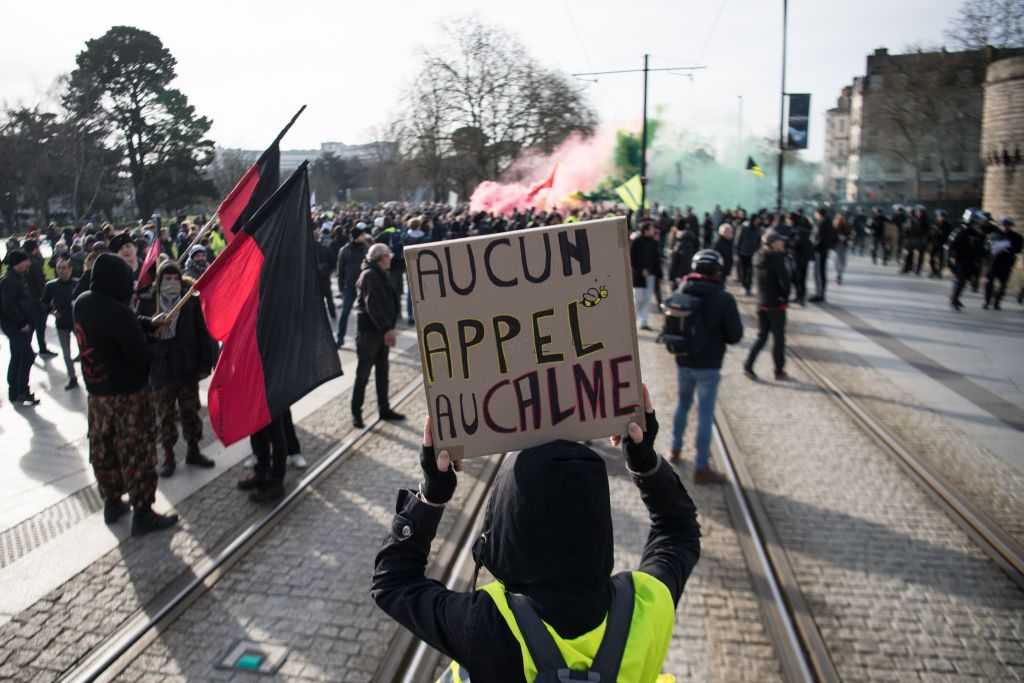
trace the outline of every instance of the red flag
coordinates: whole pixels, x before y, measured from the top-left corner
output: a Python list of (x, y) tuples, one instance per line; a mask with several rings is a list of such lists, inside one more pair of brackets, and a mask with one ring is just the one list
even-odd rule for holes
[(137, 290), (142, 290), (153, 281), (150, 271), (151, 267), (156, 263), (160, 251), (161, 243), (159, 236), (156, 236), (148, 250), (140, 271)]
[(303, 163), (236, 234), (235, 238), (196, 282), (209, 334), (225, 343), (209, 386), (208, 401), (211, 425), (225, 446), (257, 432), (316, 386), (341, 374), (341, 368), (320, 292), (310, 213), (307, 163)]
[(547, 179), (540, 183), (532, 187), (526, 197), (526, 201), (532, 201), (537, 194), (543, 189), (553, 187), (554, 178), (557, 168), (557, 161), (556, 163)]
[(305, 104), (278, 135), (270, 146), (248, 170), (216, 210), (226, 239), (230, 243), (238, 232), (252, 217), (260, 207), (275, 192), (280, 182), (280, 155), (279, 142), (305, 109)]

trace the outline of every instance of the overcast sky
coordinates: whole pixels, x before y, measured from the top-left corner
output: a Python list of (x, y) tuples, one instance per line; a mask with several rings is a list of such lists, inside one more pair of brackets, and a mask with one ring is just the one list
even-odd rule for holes
[[(438, 18), (472, 12), (515, 33), (539, 61), (568, 73), (639, 67), (645, 52), (652, 54), (652, 67), (698, 64), (708, 67), (692, 76), (651, 74), (650, 106), (661, 107), (680, 127), (737, 129), (738, 95), (743, 97), (743, 126), (747, 132), (768, 134), (778, 127), (782, 0), (564, 0), (473, 3), (467, 0), (346, 2), (304, 1), (261, 3), (221, 0), (163, 2), (53, 0), (4, 4), (4, 34), (0, 42), (0, 98), (8, 105), (40, 102), (56, 75), (74, 69), (74, 59), (87, 39), (100, 36), (113, 25), (130, 24), (157, 34), (178, 60), (177, 87), (185, 92), (200, 112), (213, 118), (212, 138), (221, 146), (262, 149), (301, 103), (310, 106), (285, 140), (285, 148), (317, 148), (322, 141), (368, 142), (373, 128), (392, 112), (404, 86), (416, 73), (416, 46), (434, 41)], [(963, 0), (790, 0), (788, 91), (812, 93), (811, 158), (822, 156), (824, 111), (834, 105), (840, 88), (864, 70), (865, 56), (881, 45), (896, 53), (911, 43), (942, 44), (942, 31)], [(583, 83), (604, 124), (614, 126), (639, 124), (642, 78), (637, 74), (604, 77), (597, 84)]]

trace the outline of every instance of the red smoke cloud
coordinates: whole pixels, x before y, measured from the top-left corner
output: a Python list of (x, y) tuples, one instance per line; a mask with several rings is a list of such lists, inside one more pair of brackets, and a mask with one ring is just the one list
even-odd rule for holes
[[(516, 209), (524, 210), (533, 206), (542, 206), (549, 209), (558, 206), (574, 203), (568, 196), (578, 191), (588, 192), (610, 173), (614, 135), (600, 132), (588, 138), (575, 133), (566, 139), (551, 155), (527, 154), (520, 157), (505, 175), (520, 179), (515, 182), (504, 183), (493, 181), (483, 181), (475, 190), (470, 199), (470, 211), (487, 211), (505, 215)], [(558, 166), (551, 189), (541, 189), (532, 200), (527, 200), (530, 189), (547, 178), (556, 162)]]

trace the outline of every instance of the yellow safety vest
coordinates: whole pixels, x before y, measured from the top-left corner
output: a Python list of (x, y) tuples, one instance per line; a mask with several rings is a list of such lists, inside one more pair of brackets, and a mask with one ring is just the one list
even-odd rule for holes
[(227, 244), (224, 238), (220, 233), (213, 229), (210, 234), (210, 245), (215, 257), (217, 256), (226, 248)]
[[(661, 581), (644, 572), (634, 571), (632, 575), (635, 590), (634, 605), (630, 628), (618, 675), (618, 683), (674, 683), (675, 676), (660, 674), (671, 638), (674, 623), (675, 609), (670, 592)], [(570, 670), (587, 671), (591, 665), (604, 636), (606, 625), (606, 619), (594, 629), (573, 639), (564, 639), (548, 624), (544, 623)], [(520, 646), (526, 683), (533, 683), (537, 675), (537, 670), (507, 599), (503, 584), (496, 581), (479, 587), (491, 597)], [(439, 679), (437, 683), (471, 683), (469, 675), (455, 661)]]

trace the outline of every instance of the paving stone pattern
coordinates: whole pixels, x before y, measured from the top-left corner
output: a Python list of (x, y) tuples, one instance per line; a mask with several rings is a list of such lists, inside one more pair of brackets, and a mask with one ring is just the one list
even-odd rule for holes
[[(217, 670), (213, 665), (237, 638), (287, 645), (290, 653), (276, 679), (292, 681), (369, 681), (398, 626), (373, 604), (369, 592), (374, 557), (389, 529), (398, 488), (414, 486), (419, 479), (418, 448), (426, 407), (421, 395), (404, 404), (409, 421), (387, 425), (355, 452), (353, 457), (308, 495), (283, 523), (268, 536), (178, 620), (118, 678), (124, 681), (252, 680), (251, 674)], [(448, 533), (464, 500), (486, 461), (467, 460), (456, 495), (439, 529), (439, 539)]]
[[(157, 533), (142, 537), (129, 537), (116, 549), (0, 627), (0, 680), (29, 681), (55, 680), (169, 584), (208, 556), (210, 551), (236, 535), (243, 526), (263, 512), (235, 488), (235, 482), (246, 474), (241, 464), (229, 470), (176, 507), (183, 520), (175, 533)], [(296, 425), (303, 452), (311, 466), (332, 450), (351, 428), (348, 390)], [(419, 359), (404, 354), (391, 359), (391, 385), (393, 393), (420, 376)], [(369, 416), (377, 409), (372, 389), (363, 412)], [(286, 483), (297, 477), (289, 473)], [(130, 523), (126, 516), (119, 524)]]
[(966, 435), (944, 416), (921, 404), (858, 355), (840, 350), (830, 343), (826, 331), (809, 321), (800, 323), (791, 339), (795, 346), (809, 358), (819, 364), (845, 391), (859, 402), (909, 449), (922, 458), (1019, 543), (1024, 545), (1024, 474)]
[[(793, 363), (789, 369), (794, 381), (751, 383), (739, 374), (743, 353), (728, 355), (720, 401), (818, 626), (843, 680), (1017, 680), (1024, 677), (1024, 595), (914, 483)], [(741, 346), (749, 347), (750, 334)]]

